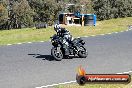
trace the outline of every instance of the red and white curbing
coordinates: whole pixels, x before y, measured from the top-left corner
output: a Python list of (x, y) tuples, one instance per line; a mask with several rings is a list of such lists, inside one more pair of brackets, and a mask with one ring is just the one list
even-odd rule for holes
[[(60, 83), (48, 85), (44, 86), (36, 87), (34, 88), (45, 88), (52, 87), (60, 85), (63, 85), (72, 83), (76, 83), (76, 79), (75, 81), (72, 81)], [(127, 74), (132, 73), (132, 71), (128, 71), (128, 72), (116, 73), (117, 74)], [(131, 86), (132, 86), (132, 85), (131, 84)]]
[[(110, 33), (104, 34), (99, 34), (99, 35), (104, 36), (105, 35), (109, 35), (114, 33), (118, 34), (117, 33), (123, 32), (127, 31), (125, 32), (132, 30), (132, 29), (128, 29), (128, 30), (117, 32)], [(34, 42), (26, 42), (24, 43), (16, 43), (18, 44), (17, 45), (24, 44), (29, 43), (29, 44)], [(92, 37), (99, 36), (97, 35), (93, 35), (89, 36), (83, 36), (86, 37)], [(7, 46), (14, 45), (16, 45), (16, 44), (7, 44)], [(41, 42), (46, 42), (44, 41), (38, 41)], [(78, 38), (80, 38), (79, 36)], [(49, 39), (49, 41), (50, 41), (50, 40)]]

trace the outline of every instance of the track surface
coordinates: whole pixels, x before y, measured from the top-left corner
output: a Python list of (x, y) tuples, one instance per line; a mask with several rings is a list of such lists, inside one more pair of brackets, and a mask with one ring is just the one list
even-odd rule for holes
[(50, 84), (64, 82), (68, 81), (75, 80), (75, 77), (78, 66), (82, 65), (82, 67), (87, 70), (85, 71), (88, 73), (117, 73), (132, 70), (132, 31), (127, 31), (129, 32), (124, 32), (116, 34), (115, 33), (110, 35), (99, 36), (84, 38), (86, 42), (86, 46), (89, 53), (88, 57), (84, 59), (84, 58), (63, 59), (62, 61), (54, 61), (52, 57), (50, 55), (50, 50), (52, 46), (50, 42), (26, 44), (17, 45), (5, 46), (0, 46), (0, 88), (33, 88), (45, 85), (49, 85)]

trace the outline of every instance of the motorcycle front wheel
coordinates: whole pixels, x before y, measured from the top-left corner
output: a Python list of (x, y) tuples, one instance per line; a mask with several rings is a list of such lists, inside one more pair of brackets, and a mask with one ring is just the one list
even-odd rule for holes
[(86, 58), (88, 54), (88, 53), (85, 47), (81, 46), (82, 47), (78, 47), (80, 48), (78, 52), (78, 56), (81, 58)]
[(63, 56), (62, 49), (61, 51), (60, 47), (53, 47), (51, 50), (51, 54), (54, 58), (55, 60), (60, 61), (62, 60)]

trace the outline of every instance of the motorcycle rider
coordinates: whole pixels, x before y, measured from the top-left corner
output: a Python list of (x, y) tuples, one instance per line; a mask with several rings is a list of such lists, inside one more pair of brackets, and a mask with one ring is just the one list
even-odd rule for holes
[(55, 24), (54, 27), (55, 32), (56, 31), (58, 36), (62, 37), (62, 41), (63, 47), (65, 51), (65, 55), (68, 56), (69, 54), (69, 44), (72, 40), (72, 36), (71, 36), (69, 31), (64, 28), (60, 27), (60, 25), (59, 24)]

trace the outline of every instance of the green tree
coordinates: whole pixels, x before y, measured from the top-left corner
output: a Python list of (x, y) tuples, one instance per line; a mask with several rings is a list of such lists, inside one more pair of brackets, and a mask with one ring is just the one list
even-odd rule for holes
[(31, 7), (34, 11), (35, 12), (34, 19), (35, 22), (45, 22), (50, 24), (51, 25), (52, 25), (54, 20), (58, 18), (59, 10), (60, 12), (62, 8), (61, 7), (59, 3), (55, 3), (57, 2), (54, 0), (53, 1), (49, 0), (28, 0)]
[(106, 0), (93, 0), (93, 4), (94, 2), (93, 7), (93, 8), (95, 12), (94, 13), (98, 16), (96, 17), (100, 20), (103, 20), (107, 18), (107, 14), (108, 8), (107, 7), (108, 1)]
[(93, 6), (94, 12), (97, 16), (98, 20), (101, 20), (114, 18), (123, 17), (132, 16), (131, 13), (132, 15), (132, 1), (130, 0), (92, 0), (93, 4), (94, 2)]
[(91, 0), (81, 0), (80, 3), (81, 8), (81, 12), (87, 14), (94, 13), (93, 7), (92, 6), (93, 4)]
[(0, 3), (0, 29), (4, 29), (8, 26), (6, 26), (8, 19), (8, 13), (7, 6), (7, 2), (3, 0), (4, 1), (1, 0)]
[(28, 1), (24, 0), (19, 0), (14, 2), (12, 7), (14, 15), (13, 18), (14, 16), (14, 24), (15, 26), (13, 27), (17, 28), (21, 28), (23, 26), (29, 27), (33, 25), (33, 12), (28, 3)]

